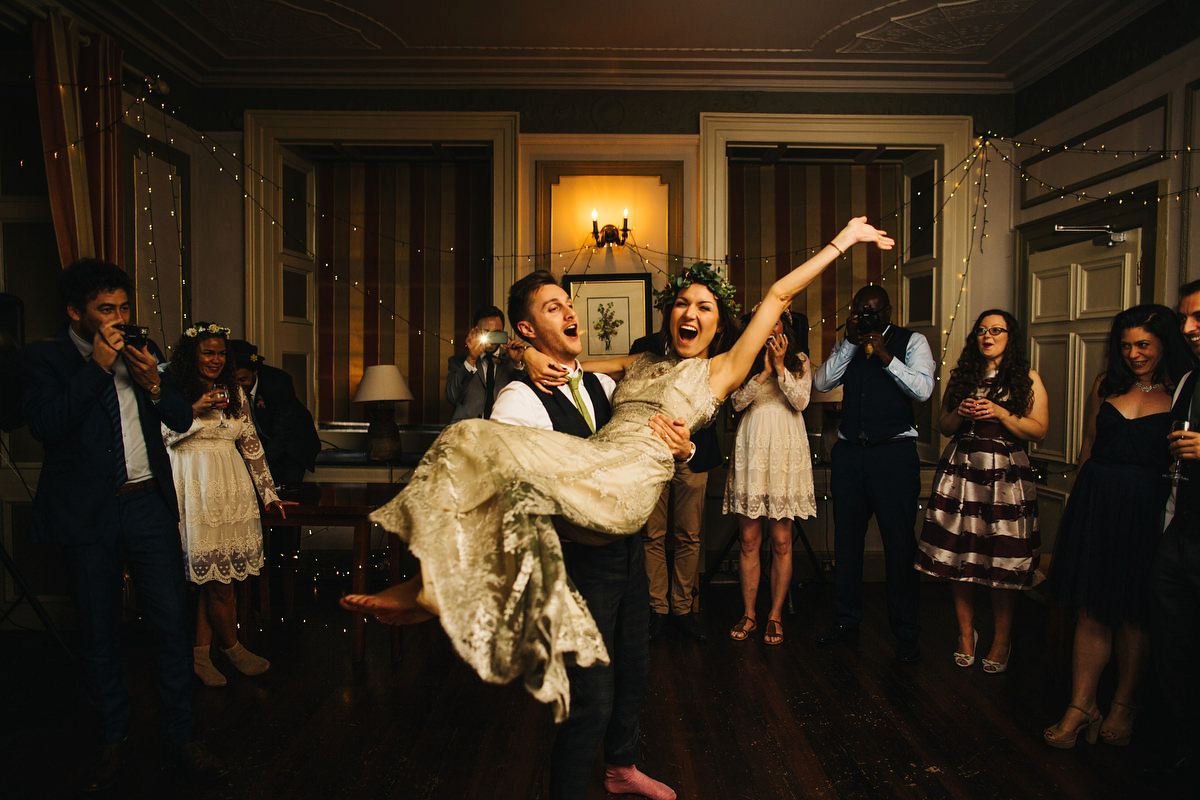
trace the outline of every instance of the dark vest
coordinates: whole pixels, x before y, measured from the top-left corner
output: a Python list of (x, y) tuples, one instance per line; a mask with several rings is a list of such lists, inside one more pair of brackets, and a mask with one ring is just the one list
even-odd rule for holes
[[(556, 389), (547, 394), (534, 386), (528, 375), (522, 375), (522, 380), (534, 388), (534, 392), (544, 405), (548, 413), (554, 430), (583, 438), (589, 437), (591, 433), (586, 422), (572, 400)], [(609, 421), (612, 412), (611, 405), (599, 380), (595, 374), (584, 372), (581, 383), (591, 399), (594, 411), (597, 430)]]
[[(1190, 459), (1184, 459), (1181, 463), (1182, 474), (1187, 480), (1180, 483), (1176, 495), (1175, 514), (1176, 518), (1185, 518), (1191, 523), (1200, 522), (1200, 462)], [(1200, 370), (1193, 370), (1183, 383), (1178, 398), (1172, 407), (1172, 419), (1191, 420), (1193, 430), (1200, 430), (1200, 419), (1191, 418), (1190, 409), (1193, 393)]]
[[(886, 372), (880, 359), (866, 355), (865, 348), (860, 347), (848, 366), (843, 377), (843, 417), (839, 431), (849, 441), (867, 441), (873, 443), (885, 441), (909, 430), (914, 426), (913, 402), (897, 385), (894, 379)], [(886, 343), (887, 351), (904, 364), (908, 344), (913, 332), (892, 324)]]

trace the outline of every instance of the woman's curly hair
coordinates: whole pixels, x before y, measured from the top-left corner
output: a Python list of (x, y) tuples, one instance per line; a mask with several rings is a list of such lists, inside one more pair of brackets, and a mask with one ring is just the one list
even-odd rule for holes
[[(188, 336), (187, 331), (181, 336), (171, 356), (168, 372), (189, 402), (194, 402), (208, 390), (208, 381), (201, 376), (199, 369), (198, 356), (200, 347), (203, 342), (215, 339), (226, 345), (228, 340), (225, 327), (213, 325), (217, 332), (211, 332), (210, 323), (198, 322), (189, 331), (200, 331), (195, 335)], [(228, 386), (229, 402), (225, 412), (230, 416), (236, 416), (240, 409), (240, 396), (233, 376), (234, 362), (227, 352), (226, 360), (221, 372), (213, 382)]]
[(985, 397), (1017, 415), (1024, 416), (1031, 407), (1033, 399), (1033, 386), (1025, 340), (1020, 325), (1013, 315), (1001, 309), (989, 309), (982, 312), (969, 330), (962, 352), (948, 382), (946, 408), (953, 408), (983, 385), (988, 368), (988, 359), (981, 353), (976, 333), (987, 316), (999, 316), (1004, 319), (1008, 340), (994, 380)]
[(1187, 372), (1195, 366), (1191, 349), (1182, 335), (1176, 313), (1168, 307), (1158, 304), (1142, 304), (1122, 311), (1114, 317), (1109, 336), (1105, 371), (1097, 391), (1101, 398), (1120, 395), (1130, 390), (1138, 379), (1123, 356), (1122, 341), (1125, 331), (1134, 328), (1142, 328), (1158, 339), (1162, 347), (1162, 355), (1152, 379), (1156, 383), (1163, 383), (1172, 390)]

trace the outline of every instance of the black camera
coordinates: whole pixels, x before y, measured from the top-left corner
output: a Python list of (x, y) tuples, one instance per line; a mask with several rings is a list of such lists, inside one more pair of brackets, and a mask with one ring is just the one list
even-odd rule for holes
[(129, 324), (116, 324), (112, 326), (123, 333), (125, 345), (135, 347), (141, 349), (146, 347), (149, 341), (150, 331), (149, 327)]
[(886, 329), (887, 324), (880, 316), (879, 310), (867, 306), (857, 310), (855, 318), (855, 333), (860, 338), (871, 333), (881, 333)]

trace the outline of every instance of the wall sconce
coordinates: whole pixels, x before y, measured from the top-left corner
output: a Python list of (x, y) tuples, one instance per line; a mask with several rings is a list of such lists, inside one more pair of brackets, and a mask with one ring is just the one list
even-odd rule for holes
[(628, 223), (628, 209), (623, 210), (623, 226), (619, 229), (610, 223), (600, 228), (598, 224), (598, 210), (592, 209), (592, 234), (598, 246), (613, 245), (624, 246), (629, 232)]

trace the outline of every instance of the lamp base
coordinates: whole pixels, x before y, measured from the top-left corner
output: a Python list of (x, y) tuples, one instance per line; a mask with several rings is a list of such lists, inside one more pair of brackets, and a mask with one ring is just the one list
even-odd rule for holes
[(398, 427), (395, 421), (391, 402), (379, 402), (368, 427), (366, 456), (369, 461), (393, 461), (401, 454), (401, 441)]

